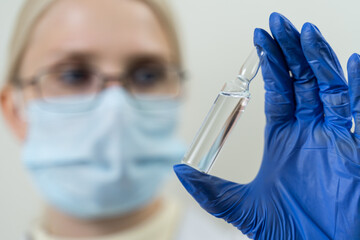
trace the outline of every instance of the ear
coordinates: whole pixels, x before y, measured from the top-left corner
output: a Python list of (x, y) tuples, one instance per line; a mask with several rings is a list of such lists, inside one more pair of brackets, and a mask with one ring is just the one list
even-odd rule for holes
[(20, 105), (15, 102), (14, 93), (15, 89), (12, 87), (8, 85), (7, 85), (1, 90), (0, 95), (0, 101), (2, 112), (6, 121), (11, 128), (13, 132), (20, 141), (24, 141), (26, 136), (27, 128), (27, 124), (21, 116), (20, 113)]

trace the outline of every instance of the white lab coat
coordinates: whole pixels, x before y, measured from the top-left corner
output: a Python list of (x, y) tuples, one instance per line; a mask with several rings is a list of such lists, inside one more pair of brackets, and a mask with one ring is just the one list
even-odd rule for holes
[(179, 229), (180, 229), (179, 234), (176, 240), (248, 240), (249, 238), (241, 233), (242, 232), (234, 227), (230, 227), (225, 229), (220, 227), (212, 221), (214, 217), (209, 214), (201, 212), (203, 210), (199, 208), (190, 207), (185, 214), (182, 224)]
[[(249, 239), (238, 230), (236, 228), (232, 227), (225, 228), (220, 226), (214, 222), (214, 217), (204, 212), (200, 207), (196, 206), (187, 206), (181, 218), (181, 221), (179, 225), (174, 234), (176, 237), (172, 240), (247, 240)], [(23, 240), (35, 240), (28, 236), (24, 236)], [(145, 239), (148, 240), (157, 240), (155, 239)]]

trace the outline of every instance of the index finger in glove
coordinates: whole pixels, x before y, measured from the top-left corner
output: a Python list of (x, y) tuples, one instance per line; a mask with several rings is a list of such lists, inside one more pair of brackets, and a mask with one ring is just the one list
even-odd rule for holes
[(261, 68), (265, 86), (266, 93), (265, 98), (265, 110), (267, 122), (272, 122), (287, 121), (294, 118), (294, 99), (292, 82), (286, 62), (279, 47), (272, 37), (263, 29), (255, 29), (254, 36), (254, 44), (262, 49), (265, 54), (262, 58), (261, 64)]

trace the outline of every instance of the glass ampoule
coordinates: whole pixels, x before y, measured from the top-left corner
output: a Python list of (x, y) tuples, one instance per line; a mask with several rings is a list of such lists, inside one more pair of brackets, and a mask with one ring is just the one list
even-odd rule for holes
[(226, 82), (216, 99), (194, 139), (182, 162), (193, 167), (198, 170), (203, 172), (208, 173), (227, 138), (238, 120), (244, 111), (250, 99), (249, 86), (250, 82), (254, 79), (258, 72), (260, 65), (260, 60), (264, 53), (258, 49), (254, 49), (243, 64), (237, 78)]

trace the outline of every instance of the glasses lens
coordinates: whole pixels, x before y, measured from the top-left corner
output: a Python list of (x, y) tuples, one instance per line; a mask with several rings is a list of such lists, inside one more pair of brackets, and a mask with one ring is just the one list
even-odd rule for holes
[(156, 64), (145, 64), (134, 68), (129, 72), (126, 87), (131, 93), (135, 95), (156, 95), (175, 96), (179, 94), (181, 86), (181, 77), (178, 70), (175, 69), (166, 65)]
[(69, 105), (71, 107), (89, 104), (93, 101), (100, 89), (101, 85), (101, 81), (97, 75), (89, 69), (76, 67), (78, 68), (64, 66), (56, 71), (43, 75), (39, 82), (39, 86), (41, 93), (41, 95), (45, 103), (54, 105), (65, 106)]
[[(42, 75), (37, 83), (38, 88), (42, 102), (43, 107), (51, 111), (65, 111), (76, 112), (91, 109), (96, 103), (96, 99), (99, 93), (105, 85), (104, 79), (95, 71), (89, 67), (75, 66), (68, 66), (64, 65)], [(132, 67), (127, 72), (124, 82), (121, 82), (124, 88), (134, 96), (153, 96), (178, 97), (181, 89), (181, 74), (177, 69), (166, 64), (148, 63), (142, 63)]]

